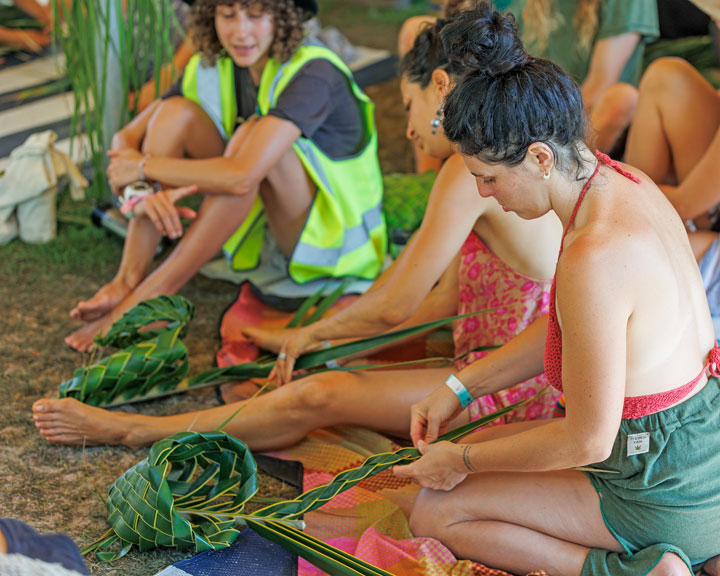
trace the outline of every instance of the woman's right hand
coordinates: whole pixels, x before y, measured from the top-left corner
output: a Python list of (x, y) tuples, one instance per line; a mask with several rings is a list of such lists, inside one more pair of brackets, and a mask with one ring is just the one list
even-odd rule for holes
[(417, 447), (423, 442), (428, 444), (434, 442), (439, 436), (447, 431), (448, 425), (463, 409), (457, 396), (448, 386), (442, 385), (431, 394), (411, 407), (411, 426), (410, 433), (413, 443)]
[(284, 340), (278, 353), (278, 359), (269, 377), (276, 379), (278, 386), (289, 383), (292, 379), (294, 364), (298, 357), (304, 353), (321, 348), (321, 342), (315, 338), (312, 325), (304, 328), (293, 330)]

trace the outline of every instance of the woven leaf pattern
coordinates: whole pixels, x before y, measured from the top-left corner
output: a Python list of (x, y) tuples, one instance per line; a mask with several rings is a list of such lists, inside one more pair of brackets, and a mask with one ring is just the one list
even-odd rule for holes
[[(194, 305), (182, 296), (175, 295), (171, 296), (160, 296), (140, 303), (128, 311), (116, 322), (112, 326), (105, 336), (97, 336), (94, 341), (100, 346), (112, 346), (118, 348), (124, 348), (140, 341), (154, 338), (165, 331), (177, 332), (180, 339), (185, 337), (188, 325), (194, 314)], [(168, 322), (160, 329), (141, 330), (154, 322)]]
[(188, 373), (188, 359), (186, 347), (179, 338), (179, 331), (163, 331), (153, 339), (136, 344), (105, 358), (96, 364), (77, 369), (72, 379), (61, 383), (59, 397), (72, 397), (82, 402), (95, 406), (106, 405), (118, 398), (126, 399), (146, 394), (150, 389), (165, 390), (174, 388)]
[(126, 472), (111, 485), (107, 502), (110, 523), (116, 535), (124, 542), (137, 545), (141, 551), (163, 546), (185, 548), (193, 546), (196, 552), (227, 547), (238, 535), (235, 516), (242, 513), (245, 504), (257, 491), (256, 464), (245, 444), (222, 432), (203, 433), (185, 432), (176, 434), (153, 445), (147, 458)]

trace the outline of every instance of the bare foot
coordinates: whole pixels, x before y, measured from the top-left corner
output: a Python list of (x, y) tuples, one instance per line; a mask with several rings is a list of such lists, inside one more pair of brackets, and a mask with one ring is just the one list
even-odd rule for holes
[(701, 574), (704, 574), (710, 576), (720, 576), (720, 554), (706, 561), (702, 568)]
[(108, 315), (92, 322), (87, 323), (86, 325), (67, 336), (64, 341), (70, 347), (80, 352), (87, 352), (95, 345), (94, 338), (99, 334), (103, 333), (109, 329), (112, 324)]
[(132, 427), (128, 425), (127, 419), (132, 416), (122, 412), (113, 412), (84, 404), (72, 398), (61, 399), (42, 399), (35, 402), (32, 407), (34, 423), (40, 432), (48, 441), (71, 445), (105, 445), (116, 445), (120, 444), (135, 447), (129, 436), (129, 432)]
[(132, 289), (124, 280), (116, 278), (98, 290), (94, 296), (88, 300), (79, 302), (76, 306), (70, 313), (71, 318), (85, 322), (96, 320), (106, 314), (116, 306)]

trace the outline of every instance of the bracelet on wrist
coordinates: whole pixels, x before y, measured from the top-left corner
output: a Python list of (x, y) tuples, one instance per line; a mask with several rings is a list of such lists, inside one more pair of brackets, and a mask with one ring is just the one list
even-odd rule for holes
[[(325, 364), (328, 369), (336, 369), (340, 368), (340, 366), (337, 362), (336, 360), (330, 360), (325, 363)], [(331, 341), (327, 340), (323, 340), (322, 345), (323, 349), (328, 349), (332, 347)]]
[(462, 455), (463, 462), (465, 466), (468, 471), (473, 473), (477, 473), (478, 471), (472, 464), (470, 457), (470, 451), (474, 445), (472, 444), (468, 444), (463, 446)]
[(149, 154), (145, 154), (138, 164), (138, 176), (139, 180), (143, 181), (147, 180), (144, 174), (144, 166), (150, 157), (150, 155)]
[(465, 408), (471, 404), (474, 400), (462, 382), (454, 375), (450, 375), (447, 379), (445, 383), (456, 395), (460, 402), (462, 408)]

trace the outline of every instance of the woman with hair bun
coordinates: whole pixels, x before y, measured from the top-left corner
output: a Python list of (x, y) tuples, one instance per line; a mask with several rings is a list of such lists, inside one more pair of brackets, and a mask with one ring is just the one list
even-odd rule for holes
[[(223, 248), (232, 268), (243, 272), (257, 268), (264, 243), (274, 277), (286, 275), (294, 283), (308, 285), (307, 292), (313, 294), (330, 278), (348, 277), (374, 279), (382, 267), (388, 242), (381, 210), (382, 184), (372, 103), (356, 84), (350, 71), (335, 53), (305, 38), (302, 22), (317, 11), (317, 0), (185, 0), (192, 5), (192, 27), (195, 43), (201, 51), (190, 60), (178, 84), (115, 134), (107, 173), (116, 195), (138, 180), (148, 181), (160, 187), (181, 187), (132, 198), (125, 208), (137, 217), (130, 221), (122, 262), (116, 276), (90, 299), (77, 305), (70, 316), (87, 324), (66, 338), (68, 345), (83, 352), (127, 310), (145, 299), (176, 292), (211, 258)], [(147, 275), (156, 248), (162, 236), (181, 240), (161, 267)], [(206, 196), (198, 213), (174, 205), (180, 198), (198, 191)], [(180, 217), (196, 219), (184, 235)]]
[[(444, 105), (443, 128), (476, 179), (478, 193), (529, 220), (554, 212), (561, 220), (564, 230), (548, 314), (501, 348), (459, 372), (453, 386), (443, 386), (412, 408), (411, 437), (424, 456), (414, 463), (396, 468), (396, 474), (425, 486), (414, 506), (410, 524), (416, 536), (436, 537), (458, 555), (521, 575), (540, 568), (554, 575), (688, 575), (702, 567), (714, 575), (720, 548), (720, 360), (703, 285), (681, 220), (657, 186), (642, 173), (590, 150), (585, 142), (582, 95), (577, 85), (557, 65), (525, 54), (514, 33), (513, 21), (482, 3), (476, 10), (465, 12), (443, 30), (442, 39), (450, 59), (472, 69), (451, 91)], [(476, 432), (462, 444), (430, 443), (461, 409), (462, 398), (489, 394), (544, 370), (552, 386), (565, 392), (567, 413), (564, 419), (518, 423)]]

